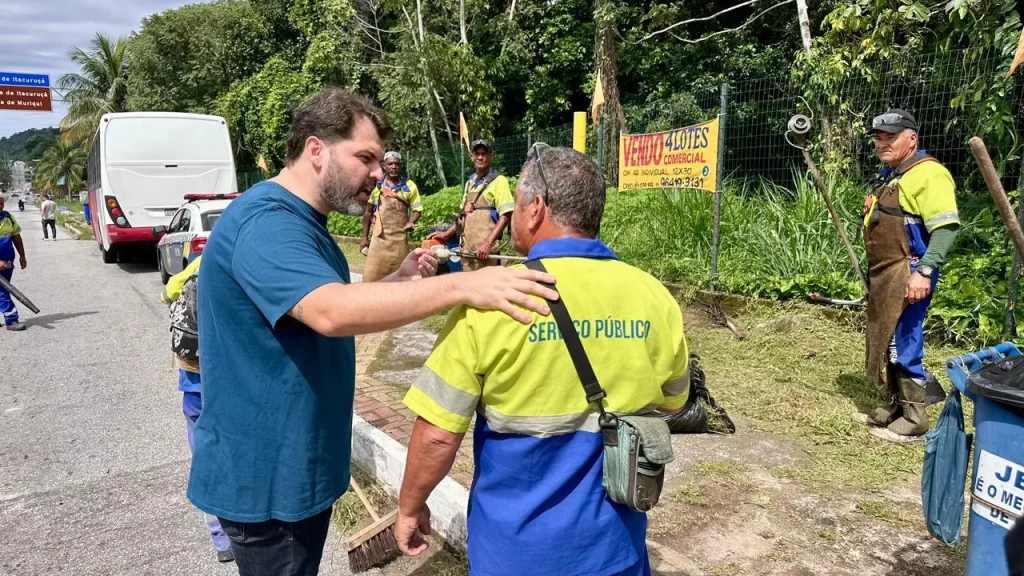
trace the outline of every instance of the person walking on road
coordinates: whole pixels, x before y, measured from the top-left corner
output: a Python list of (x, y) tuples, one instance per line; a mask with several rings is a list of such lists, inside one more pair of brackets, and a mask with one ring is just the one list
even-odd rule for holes
[[(12, 214), (5, 210), (5, 197), (0, 194), (0, 275), (9, 282), (13, 279), (15, 251), (19, 257), (19, 264), (22, 271), (27, 267), (27, 261), (20, 226)], [(0, 286), (0, 312), (3, 316), (6, 329), (10, 331), (20, 331), (25, 330), (26, 326), (20, 322), (18, 312), (11, 295), (4, 288)]]
[(423, 208), (418, 189), (414, 181), (401, 178), (401, 154), (395, 151), (385, 153), (384, 164), (385, 178), (379, 182), (368, 200), (363, 220), (363, 237), (360, 248), (369, 249), (363, 271), (363, 282), (372, 282), (380, 280), (397, 270), (409, 252), (408, 235), (414, 228), (422, 213)]
[(44, 235), (44, 240), (50, 239), (47, 231), (48, 227), (52, 233), (54, 242), (57, 238), (56, 229), (56, 212), (57, 208), (56, 203), (51, 200), (49, 196), (44, 194), (42, 197), (43, 201), (40, 206), (42, 224)]
[[(679, 413), (689, 396), (688, 354), (679, 304), (656, 278), (621, 261), (598, 237), (605, 201), (604, 177), (588, 157), (568, 148), (554, 148), (528, 159), (517, 185), (511, 237), (517, 251), (532, 261), (539, 261), (559, 278), (558, 288), (597, 380), (592, 382), (573, 367), (578, 355), (563, 339), (557, 322), (538, 317), (527, 327), (498, 314), (465, 306), (454, 309), (422, 371), (405, 397), (405, 405), (417, 415), (409, 445), (394, 534), (402, 552), (416, 556), (428, 547), (421, 534), (430, 534), (430, 514), (425, 501), (451, 467), (474, 415), (474, 477), (467, 516), (469, 573), (502, 576), (650, 575), (645, 542), (647, 515), (613, 501), (602, 485), (604, 423), (591, 399), (618, 415), (638, 414), (655, 407), (665, 413)], [(587, 386), (600, 384), (596, 394)]]
[[(161, 295), (161, 301), (170, 306), (172, 349), (178, 369), (178, 388), (182, 395), (182, 409), (186, 424), (186, 433), (190, 451), (194, 451), (194, 428), (202, 410), (202, 386), (199, 363), (197, 313), (197, 293), (198, 273), (202, 256), (200, 255), (181, 272), (171, 277)], [(224, 532), (217, 517), (206, 513), (206, 524), (219, 562), (233, 562), (229, 539)]]
[(930, 427), (925, 407), (941, 401), (946, 395), (937, 381), (923, 366), (924, 344), (923, 325), (938, 279), (941, 266), (956, 237), (960, 226), (953, 178), (945, 167), (919, 147), (918, 125), (915, 118), (905, 110), (893, 109), (873, 119), (872, 127), (877, 154), (885, 165), (878, 177), (872, 194), (865, 198), (864, 238), (869, 267), (869, 285), (866, 339), (866, 375), (887, 395), (887, 402), (866, 416), (866, 423), (874, 427), (870, 433), (888, 440), (902, 442), (920, 440)]
[[(462, 228), (460, 241), (462, 250), (476, 255), (476, 259), (468, 259), (462, 263), (466, 270), (476, 270), (484, 266), (497, 265), (497, 261), (489, 260), (490, 254), (498, 250), (498, 243), (507, 226), (514, 207), (514, 203), (508, 179), (492, 167), (494, 155), (491, 145), (487, 140), (477, 140), (472, 143), (472, 158), (476, 171), (464, 185), (464, 194), (462, 200)], [(458, 231), (456, 225), (446, 231), (432, 234), (430, 238), (445, 242)]]
[(460, 304), (503, 311), (526, 323), (532, 319), (529, 311), (548, 314), (547, 306), (530, 295), (556, 299), (558, 295), (538, 282), (554, 282), (553, 276), (532, 271), (493, 268), (469, 274), (434, 277), (437, 261), (427, 250), (417, 249), (408, 255), (395, 273), (376, 283), (351, 283), (348, 263), (326, 226), (331, 210), (362, 215), (366, 201), (358, 198), (383, 177), (381, 165), (389, 124), (366, 98), (328, 87), (296, 108), (287, 140), (285, 167), (277, 177), (253, 186), (225, 209), (205, 248), (198, 284), (199, 341), (204, 406), (195, 428), (195, 445), (187, 493), (193, 505), (217, 517), (229, 537), (240, 576), (317, 575), (333, 505), (349, 486), (355, 375), (355, 335), (392, 329), (430, 316)]

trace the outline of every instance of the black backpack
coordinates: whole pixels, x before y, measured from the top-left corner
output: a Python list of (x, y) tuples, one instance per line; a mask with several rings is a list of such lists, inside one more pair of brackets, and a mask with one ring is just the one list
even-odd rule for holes
[(173, 353), (182, 359), (198, 363), (198, 339), (196, 310), (198, 277), (198, 272), (191, 275), (183, 285), (178, 299), (171, 303), (170, 308), (172, 347)]

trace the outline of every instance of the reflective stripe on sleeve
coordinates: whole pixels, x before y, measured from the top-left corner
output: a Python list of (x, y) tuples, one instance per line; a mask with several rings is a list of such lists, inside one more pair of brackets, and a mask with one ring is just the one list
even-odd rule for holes
[(953, 223), (960, 223), (958, 213), (954, 211), (949, 211), (938, 214), (924, 223), (926, 228), (929, 232), (939, 227)]
[(690, 377), (687, 370), (681, 377), (668, 381), (662, 385), (662, 391), (665, 397), (674, 397), (689, 391)]
[(509, 203), (501, 205), (496, 209), (500, 216), (514, 211), (514, 203)]
[(413, 386), (436, 403), (441, 408), (454, 415), (462, 417), (471, 417), (477, 406), (479, 398), (472, 394), (456, 388), (449, 384), (428, 367), (424, 367), (420, 372)]

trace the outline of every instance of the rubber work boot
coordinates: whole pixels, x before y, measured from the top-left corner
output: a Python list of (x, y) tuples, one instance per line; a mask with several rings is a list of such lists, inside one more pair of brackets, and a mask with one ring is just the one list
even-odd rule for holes
[(892, 396), (887, 404), (880, 405), (872, 411), (865, 415), (865, 423), (871, 426), (886, 427), (901, 415), (901, 408), (897, 402), (897, 396)]
[(11, 324), (6, 325), (6, 330), (13, 331), (24, 331), (27, 327), (24, 323), (16, 322)]
[(888, 431), (901, 438), (894, 441), (911, 441), (921, 438), (929, 429), (929, 422), (925, 407), (926, 393), (925, 388), (909, 378), (900, 377), (898, 381), (900, 396), (900, 405), (903, 412), (902, 416), (887, 426)]
[(891, 365), (887, 367), (887, 377), (888, 389), (886, 392), (888, 395), (888, 402), (879, 406), (874, 410), (864, 415), (864, 423), (871, 426), (886, 427), (891, 423), (902, 415), (901, 407), (898, 402), (898, 387), (896, 384), (898, 377)]

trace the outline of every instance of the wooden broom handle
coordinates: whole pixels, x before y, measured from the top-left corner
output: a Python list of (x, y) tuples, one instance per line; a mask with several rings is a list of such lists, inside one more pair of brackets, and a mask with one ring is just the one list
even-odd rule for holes
[(375, 522), (381, 520), (375, 509), (371, 504), (353, 477), (350, 474), (350, 485)]
[(975, 136), (970, 139), (969, 143), (973, 154), (978, 164), (990, 193), (999, 212), (1009, 232), (1018, 254), (1024, 257), (1024, 234), (1008, 200), (1007, 196), (984, 143), (980, 138)]

